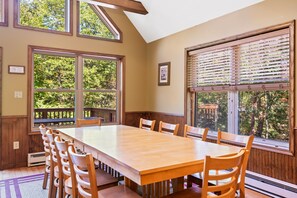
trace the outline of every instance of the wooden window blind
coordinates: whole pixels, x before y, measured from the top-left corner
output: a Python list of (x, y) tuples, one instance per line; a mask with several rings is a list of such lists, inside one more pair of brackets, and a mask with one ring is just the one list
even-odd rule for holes
[(250, 89), (255, 87), (270, 88), (275, 88), (276, 86), (284, 88), (289, 86), (290, 58), (290, 41), (289, 28), (279, 30), (251, 37), (201, 49), (197, 49), (188, 53), (187, 79), (188, 87), (191, 91), (226, 90), (235, 90)]

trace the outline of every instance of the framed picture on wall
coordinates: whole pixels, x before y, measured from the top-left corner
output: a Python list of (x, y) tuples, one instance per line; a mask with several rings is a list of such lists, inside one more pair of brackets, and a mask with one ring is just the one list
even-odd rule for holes
[(163, 63), (159, 63), (158, 66), (158, 85), (161, 86), (166, 86), (170, 85), (170, 62), (167, 62)]

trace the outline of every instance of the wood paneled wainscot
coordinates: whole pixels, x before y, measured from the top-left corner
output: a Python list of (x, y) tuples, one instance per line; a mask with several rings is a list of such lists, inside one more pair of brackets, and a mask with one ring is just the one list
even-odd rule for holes
[[(1, 155), (0, 170), (4, 169), (18, 167), (27, 166), (27, 159), (29, 148), (29, 138), (27, 130), (28, 129), (27, 124), (27, 116), (3, 116), (1, 119), (2, 124), (0, 137), (1, 139)], [(14, 149), (13, 146), (14, 142), (19, 142), (19, 149)]]

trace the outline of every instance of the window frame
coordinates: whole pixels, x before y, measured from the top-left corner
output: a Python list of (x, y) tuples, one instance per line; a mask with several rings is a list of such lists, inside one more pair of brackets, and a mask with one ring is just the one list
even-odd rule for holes
[(4, 20), (2, 21), (0, 21), (0, 26), (4, 26), (7, 27), (8, 25), (8, 0), (2, 0), (3, 16), (2, 16)]
[[(295, 94), (296, 94), (294, 86), (295, 84), (295, 24), (295, 20), (289, 22), (253, 31), (242, 34), (211, 42), (191, 47), (185, 49), (185, 59), (187, 60), (190, 53), (193, 53), (193, 51), (201, 50), (205, 50), (207, 48), (211, 48), (216, 49), (216, 46), (227, 45), (232, 42), (236, 42), (240, 40), (247, 39), (263, 34), (266, 34), (271, 32), (289, 28), (290, 47), (289, 54), (290, 55), (289, 64), (290, 69), (289, 76), (289, 85), (288, 89), (289, 93), (289, 139), (289, 149), (278, 148), (278, 147), (267, 144), (263, 145), (254, 140), (254, 145), (259, 148), (275, 152), (279, 152), (291, 155), (295, 154), (294, 153), (295, 139), (294, 128), (296, 128), (295, 123)], [(189, 88), (188, 87), (189, 78), (188, 73), (188, 67), (186, 62), (185, 67), (185, 115), (187, 115), (186, 120), (187, 123), (192, 125), (194, 124), (195, 108), (195, 94), (196, 90)], [(219, 90), (215, 88), (206, 89), (202, 91), (221, 91), (225, 88)], [(250, 87), (246, 86), (247, 90)]]
[[(82, 79), (82, 71), (83, 63), (81, 62), (83, 58), (81, 57), (95, 57), (100, 60), (104, 59), (117, 61), (117, 84), (118, 84), (116, 92), (117, 94), (117, 109), (116, 113), (117, 119), (116, 123), (106, 123), (109, 124), (121, 124), (124, 119), (124, 95), (124, 61), (125, 57), (120, 55), (105, 54), (89, 52), (85, 52), (72, 50), (61, 49), (55, 48), (51, 48), (36, 46), (28, 46), (28, 97), (27, 95), (28, 101), (27, 111), (28, 113), (28, 128), (29, 134), (35, 134), (38, 129), (34, 125), (34, 89), (34, 54), (59, 55), (65, 57), (72, 57), (76, 59), (75, 70), (75, 86), (74, 90), (68, 89), (54, 90), (60, 92), (74, 92), (77, 102), (75, 100), (75, 112), (76, 118), (83, 118), (83, 111), (79, 111), (84, 109), (82, 93), (85, 91), (81, 90), (83, 82)], [(68, 125), (66, 126), (58, 126), (61, 127), (70, 127), (74, 125)], [(78, 83), (77, 78), (80, 78), (81, 84)]]
[(69, 1), (68, 5), (67, 6), (68, 9), (66, 9), (67, 16), (65, 22), (66, 22), (65, 27), (65, 29), (69, 29), (65, 31), (52, 30), (29, 26), (21, 25), (19, 20), (20, 16), (20, 11), (19, 13), (20, 8), (19, 5), (21, 0), (14, 0), (14, 20), (13, 27), (16, 28), (28, 30), (43, 32), (57, 34), (72, 36), (73, 34), (73, 0), (64, 0), (66, 1), (64, 2)]
[[(80, 1), (77, 1), (77, 29), (76, 27), (77, 33), (77, 37), (92, 39), (99, 40), (115, 42), (123, 43), (123, 35), (121, 31), (117, 25), (115, 23), (104, 9), (103, 7), (97, 5), (89, 4), (89, 5), (94, 12), (104, 23), (112, 32), (117, 33), (112, 29), (115, 29), (118, 33), (119, 38), (117, 39), (112, 39), (99, 37), (88, 35), (84, 35), (80, 33)], [(100, 16), (102, 15), (100, 13), (96, 13), (96, 10), (94, 9), (98, 9), (104, 16)]]

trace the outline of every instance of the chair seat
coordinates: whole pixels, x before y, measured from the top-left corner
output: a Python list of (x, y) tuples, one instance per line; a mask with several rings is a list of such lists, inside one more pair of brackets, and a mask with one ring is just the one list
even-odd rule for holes
[(106, 187), (113, 186), (114, 186), (118, 184), (118, 179), (109, 174), (104, 171), (100, 169), (96, 169), (96, 177), (97, 185), (99, 188), (100, 189), (104, 189), (105, 185)]
[(197, 198), (201, 197), (201, 188), (197, 187), (192, 187), (187, 189), (171, 194), (170, 193), (167, 197), (166, 195), (165, 198)]
[(122, 185), (121, 186), (117, 186), (113, 187), (98, 191), (98, 197), (103, 198), (140, 198), (141, 196), (134, 192), (130, 189)]

